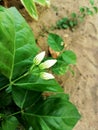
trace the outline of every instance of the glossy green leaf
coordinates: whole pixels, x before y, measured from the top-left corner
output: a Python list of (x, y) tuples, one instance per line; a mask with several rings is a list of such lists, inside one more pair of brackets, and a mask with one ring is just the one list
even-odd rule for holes
[(48, 0), (48, 3), (47, 0), (35, 0), (33, 1), (43, 6), (48, 5), (50, 5), (50, 0)]
[(9, 81), (4, 75), (0, 74), (0, 91), (7, 83), (8, 85)]
[(35, 43), (34, 37), (32, 33), (32, 31), (24, 19), (18, 12), (15, 8), (12, 8), (8, 9), (3, 9), (3, 11), (0, 11), (0, 46), (0, 73), (4, 75), (9, 79), (12, 80), (12, 78), (15, 78), (20, 75), (23, 74), (32, 63), (32, 57), (34, 57), (37, 53), (39, 49), (37, 47)]
[(21, 88), (20, 88), (16, 86), (17, 87), (13, 86), (15, 87), (12, 87), (12, 91), (13, 99), (17, 106), (21, 108), (22, 109), (27, 107), (27, 108), (34, 104), (36, 101), (37, 99), (38, 101), (38, 99), (41, 95), (41, 93), (39, 92), (28, 90)]
[(94, 0), (89, 0), (91, 5), (94, 5)]
[(50, 0), (20, 0), (28, 12), (30, 16), (36, 20), (38, 20), (38, 15), (35, 3), (37, 3), (43, 6), (50, 6)]
[[(33, 129), (40, 130), (38, 129), (43, 130), (72, 130), (75, 125), (80, 118), (80, 115), (77, 110), (75, 106), (68, 101), (68, 96), (64, 94), (56, 94), (58, 95), (51, 96), (44, 100), (39, 100), (37, 104), (35, 105), (37, 106), (33, 106), (31, 110), (27, 110), (27, 112), (23, 114), (24, 118), (30, 126), (32, 126)], [(32, 114), (31, 112), (32, 110)]]
[(14, 86), (27, 89), (28, 90), (33, 90), (41, 92), (46, 91), (60, 92), (64, 91), (63, 90), (59, 84), (53, 79), (49, 80), (44, 80), (38, 77), (31, 75), (27, 75), (29, 76), (25, 77), (22, 79), (15, 83), (14, 82)]
[(65, 50), (67, 51), (62, 52), (58, 58), (57, 57), (57, 62), (52, 68), (53, 73), (57, 74), (58, 75), (64, 75), (66, 72), (71, 70), (70, 64), (71, 65), (72, 64), (76, 64), (76, 56), (74, 52), (69, 50)]
[(15, 30), (14, 25), (13, 16), (9, 11), (4, 9), (5, 8), (0, 7), (1, 8), (0, 15), (0, 73), (7, 77), (7, 78), (11, 79), (12, 75), (13, 66), (14, 58), (14, 54), (15, 38)]
[(28, 12), (30, 16), (34, 18), (36, 20), (38, 20), (38, 15), (37, 10), (35, 5), (34, 0), (21, 0), (22, 3)]
[(4, 107), (10, 104), (11, 102), (11, 94), (10, 94), (5, 91), (0, 91), (0, 108)]
[(64, 42), (62, 38), (58, 35), (56, 34), (50, 33), (48, 37), (48, 45), (54, 50), (59, 52), (63, 50), (64, 48)]
[(16, 128), (17, 128), (19, 123), (16, 117), (12, 116), (2, 121), (2, 130), (16, 130)]
[[(0, 106), (0, 129), (3, 130), (14, 130), (19, 129), (19, 124), (18, 119), (24, 127), (25, 125), (26, 130), (66, 130), (72, 130), (72, 129), (77, 122), (79, 120), (80, 116), (75, 106), (69, 102), (69, 98), (68, 95), (63, 94), (63, 90), (59, 84), (54, 80), (44, 80), (39, 78), (39, 72), (38, 74), (34, 73), (35, 72), (30, 69), (31, 68), (34, 56), (38, 53), (39, 50), (35, 43), (34, 37), (32, 33), (32, 31), (26, 22), (16, 9), (14, 8), (7, 9), (0, 7), (0, 50), (4, 48), (4, 51), (0, 51), (0, 99), (2, 100)], [(75, 62), (75, 56), (71, 51), (69, 54), (68, 50), (66, 55), (66, 52), (62, 53), (61, 57), (60, 57), (64, 63), (65, 64), (74, 64)], [(46, 91), (55, 92), (56, 93), (51, 93), (49, 93), (49, 95), (43, 96), (41, 93)], [(60, 45), (60, 51), (64, 48), (62, 45), (62, 49)], [(59, 39), (57, 42), (63, 40), (56, 38)], [(58, 44), (56, 48), (58, 48), (59, 46)], [(60, 94), (56, 94), (57, 91), (57, 93), (61, 93)], [(53, 95), (49, 96), (50, 94), (51, 94)], [(15, 115), (16, 117), (13, 116)]]
[(14, 21), (16, 30), (16, 33), (15, 46), (16, 44), (15, 49), (16, 49), (15, 54), (14, 68), (13, 77), (19, 76), (20, 75), (26, 71), (32, 63), (32, 60), (34, 56), (38, 53), (39, 49), (36, 44), (35, 41), (35, 39), (33, 33), (31, 29), (24, 19), (18, 12), (15, 8), (10, 8), (10, 10), (14, 17)]
[(57, 74), (58, 75), (62, 75), (66, 73), (69, 69), (69, 65), (67, 64), (62, 60), (58, 60), (57, 62), (52, 68), (53, 73)]
[(64, 51), (61, 55), (62, 59), (64, 60), (66, 64), (76, 64), (76, 58), (77, 60), (76, 56), (74, 52), (70, 50), (68, 50)]

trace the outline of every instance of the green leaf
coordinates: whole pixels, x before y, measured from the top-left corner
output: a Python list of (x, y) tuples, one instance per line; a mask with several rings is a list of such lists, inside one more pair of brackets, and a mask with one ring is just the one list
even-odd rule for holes
[[(17, 118), (19, 119), (21, 121), (22, 125), (25, 125), (26, 129), (29, 130), (52, 130), (50, 129), (57, 130), (71, 130), (80, 118), (80, 116), (75, 106), (70, 103), (68, 99), (69, 99), (68, 95), (62, 94), (63, 90), (58, 83), (54, 80), (45, 80), (41, 79), (29, 71), (32, 65), (32, 60), (39, 50), (35, 43), (34, 37), (32, 33), (32, 31), (26, 22), (21, 16), (15, 8), (6, 9), (1, 7), (0, 9), (0, 65), (0, 99), (2, 100), (0, 106), (0, 129), (5, 130), (14, 130), (18, 129), (19, 125)], [(75, 62), (75, 57), (73, 53), (68, 53), (65, 55), (66, 51), (61, 56), (65, 64), (74, 64)], [(42, 96), (41, 93), (45, 91), (60, 92), (61, 92), (61, 94), (51, 93), (55, 95), (47, 97)], [(3, 105), (1, 109), (2, 101), (7, 105)], [(2, 48), (6, 50), (1, 52)], [(17, 117), (15, 117), (11, 115), (16, 115)], [(66, 59), (65, 57), (67, 57), (67, 61)], [(10, 92), (9, 94), (9, 90), (11, 90)], [(62, 50), (61, 47), (60, 50)], [(22, 114), (22, 116), (19, 115)], [(8, 35), (11, 34), (10, 36)], [(2, 66), (3, 63), (3, 68)]]
[(57, 74), (58, 75), (62, 75), (66, 73), (69, 69), (69, 65), (67, 64), (62, 60), (57, 60), (57, 62), (52, 68), (53, 73)]
[(46, 0), (35, 0), (33, 1), (41, 5), (45, 6), (46, 4)]
[(38, 129), (43, 130), (72, 130), (75, 125), (80, 118), (80, 114), (78, 112), (76, 108), (73, 104), (68, 101), (68, 95), (62, 94), (59, 94), (51, 96), (44, 100), (43, 99), (39, 100), (37, 104), (35, 105), (37, 106), (33, 106), (32, 109), (25, 111), (27, 112), (23, 114), (24, 118), (27, 122), (27, 125), (28, 123), (30, 127), (31, 125), (33, 129), (40, 130)]
[(2, 122), (2, 130), (16, 130), (17, 127), (19, 123), (18, 122), (17, 118), (13, 116), (12, 116), (8, 118), (3, 121)]
[(54, 50), (59, 52), (63, 50), (64, 48), (64, 42), (62, 38), (58, 35), (56, 34), (50, 33), (48, 37), (48, 45)]
[(86, 7), (86, 11), (88, 15), (93, 15), (94, 14), (92, 10), (90, 8)]
[(91, 5), (94, 5), (95, 1), (94, 3), (94, 0), (89, 0)]
[(28, 12), (30, 16), (34, 18), (36, 20), (38, 20), (38, 15), (34, 1), (35, 0), (20, 0)]
[(27, 69), (28, 68), (32, 65), (32, 60), (34, 56), (38, 53), (39, 49), (36, 44), (35, 41), (35, 39), (32, 31), (28, 24), (27, 24), (25, 20), (19, 13), (15, 8), (10, 8), (10, 10), (14, 17), (14, 21), (15, 25), (16, 33), (15, 46), (16, 44), (15, 49), (16, 49), (15, 54), (14, 68), (13, 77), (19, 76), (20, 75), (24, 73)]
[(8, 11), (1, 7), (0, 8), (3, 10), (0, 10), (0, 73), (7, 77), (7, 78), (11, 79), (13, 66), (14, 58), (14, 49), (15, 41), (14, 43), (15, 35), (15, 30), (13, 18), (12, 14)]
[(0, 74), (0, 89), (2, 89), (5, 85), (9, 83), (9, 81), (4, 75)]
[(98, 11), (98, 7), (96, 7), (94, 6), (93, 8), (96, 14)]
[(50, 0), (20, 0), (28, 12), (30, 16), (36, 20), (38, 20), (38, 15), (35, 3), (37, 3), (43, 6), (50, 6)]
[(63, 23), (62, 28), (65, 29), (69, 28), (69, 25), (65, 24), (64, 25)]
[(11, 102), (11, 94), (9, 94), (5, 91), (0, 91), (0, 108), (4, 107), (10, 104)]
[(63, 18), (59, 20), (58, 20), (56, 24), (58, 29), (65, 29), (69, 28), (69, 21), (70, 21), (68, 17), (65, 17)]
[(33, 1), (43, 6), (47, 5), (50, 6), (50, 0), (46, 1), (48, 0), (35, 0)]
[(72, 21), (69, 22), (70, 27), (74, 27), (74, 22)]
[(27, 108), (32, 105), (37, 101), (35, 100), (39, 100), (38, 99), (41, 95), (41, 93), (39, 92), (28, 90), (21, 88), (20, 88), (16, 86), (15, 88), (15, 86), (13, 87), (12, 88), (13, 99), (17, 106), (21, 108), (22, 109), (27, 107)]
[(76, 56), (74, 52), (70, 50), (68, 50), (64, 51), (61, 55), (62, 59), (64, 60), (66, 64), (76, 64)]
[(80, 7), (80, 12), (83, 13), (85, 12), (85, 8), (84, 7)]
[(76, 13), (72, 13), (71, 16), (72, 18), (76, 18), (77, 16), (77, 14)]
[(33, 75), (29, 75), (27, 76), (15, 83), (14, 82), (14, 86), (22, 88), (29, 90), (40, 91), (38, 92), (49, 91), (58, 92), (62, 92), (63, 90), (59, 84), (53, 79), (49, 80), (44, 80), (40, 78)]
[(34, 37), (32, 31), (24, 19), (18, 12), (15, 8), (5, 9), (4, 7), (2, 12), (1, 10), (0, 13), (0, 48), (0, 73), (7, 77), (11, 82), (12, 78), (15, 78), (21, 75), (27, 70), (30, 65), (31, 67), (33, 57), (37, 54), (38, 50), (39, 50), (35, 43)]

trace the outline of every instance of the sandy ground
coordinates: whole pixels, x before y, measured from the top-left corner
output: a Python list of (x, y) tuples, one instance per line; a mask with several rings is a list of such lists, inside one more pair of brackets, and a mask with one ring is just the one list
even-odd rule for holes
[[(83, 23), (79, 24), (75, 30), (73, 32), (69, 30), (56, 30), (52, 31), (62, 36), (65, 42), (66, 49), (68, 49), (72, 50), (76, 53), (77, 57), (77, 64), (74, 68), (75, 74), (75, 76), (72, 76), (72, 74), (68, 73), (64, 76), (58, 77), (58, 80), (63, 87), (64, 87), (65, 93), (69, 93), (71, 101), (76, 105), (78, 109), (82, 116), (81, 120), (78, 122), (74, 129), (75, 130), (98, 130), (98, 14), (93, 16), (89, 16), (85, 19)], [(46, 50), (48, 54), (47, 39), (47, 33), (52, 25), (55, 25), (55, 22), (59, 19), (68, 15), (73, 12), (77, 12), (78, 14), (79, 8), (79, 7), (85, 5), (85, 6), (89, 6), (89, 0), (51, 0), (51, 6), (49, 9), (41, 7), (38, 7), (39, 14), (39, 18), (38, 22), (35, 21), (30, 18), (24, 10), (22, 10), (22, 14), (26, 19), (32, 28), (38, 44), (41, 48), (42, 50)], [(98, 3), (95, 4), (98, 5)]]
[[(74, 51), (77, 55), (77, 64), (74, 68), (75, 74), (74, 78), (71, 74), (68, 73), (60, 78), (59, 76), (59, 81), (64, 87), (65, 93), (71, 94), (70, 95), (71, 101), (77, 106), (82, 116), (81, 120), (78, 122), (74, 129), (75, 130), (98, 130), (98, 14), (92, 17), (91, 16), (87, 17), (83, 23), (82, 23), (72, 32), (69, 30), (55, 30), (53, 31), (63, 37), (64, 40), (66, 45), (66, 49), (70, 49)], [(50, 26), (55, 24), (56, 21), (61, 18), (69, 15), (69, 14), (74, 11), (78, 13), (79, 7), (84, 5), (88, 6), (88, 0), (73, 0), (75, 1), (69, 0), (52, 0), (51, 4), (51, 8), (46, 10), (42, 10), (42, 11), (39, 16), (39, 21), (37, 22), (30, 22), (30, 25), (33, 29), (36, 38), (38, 38), (38, 43), (40, 47), (44, 50), (46, 50), (47, 46), (47, 41), (46, 41), (47, 34), (45, 34), (46, 38), (39, 35), (44, 33), (43, 32), (43, 31), (47, 31)]]
[[(77, 64), (74, 68), (75, 74), (75, 76), (72, 76), (72, 75), (68, 73), (60, 78), (59, 76), (59, 81), (64, 87), (65, 93), (71, 94), (70, 95), (71, 101), (77, 106), (82, 116), (81, 120), (78, 122), (74, 129), (75, 130), (98, 130), (98, 14), (92, 17), (90, 16), (87, 17), (83, 23), (82, 23), (72, 32), (69, 30), (55, 30), (53, 31), (63, 37), (64, 40), (66, 45), (66, 49), (70, 49), (74, 51), (77, 55)], [(39, 34), (43, 34), (44, 31), (47, 31), (50, 26), (55, 24), (56, 21), (61, 18), (67, 16), (72, 12), (74, 11), (78, 13), (79, 7), (84, 5), (88, 7), (88, 0), (73, 0), (75, 1), (69, 0), (52, 0), (51, 3), (51, 7), (50, 9), (42, 10), (40, 11), (39, 20), (38, 22), (30, 22), (30, 25), (33, 29), (36, 38), (38, 38), (38, 43), (40, 47), (44, 50), (46, 50), (47, 46), (47, 42), (46, 40), (47, 34), (45, 34), (46, 37), (39, 36), (41, 35)]]

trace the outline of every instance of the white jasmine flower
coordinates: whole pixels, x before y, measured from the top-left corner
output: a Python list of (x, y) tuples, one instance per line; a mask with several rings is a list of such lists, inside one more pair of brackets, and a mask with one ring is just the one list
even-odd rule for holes
[(35, 65), (39, 65), (44, 58), (45, 56), (45, 51), (42, 52), (38, 54), (34, 57), (33, 62)]
[(56, 78), (52, 75), (52, 74), (44, 72), (41, 72), (40, 75), (41, 78), (47, 80)]
[(54, 65), (57, 61), (58, 60), (48, 60), (44, 62), (39, 65), (40, 70), (41, 69), (45, 69), (49, 68)]

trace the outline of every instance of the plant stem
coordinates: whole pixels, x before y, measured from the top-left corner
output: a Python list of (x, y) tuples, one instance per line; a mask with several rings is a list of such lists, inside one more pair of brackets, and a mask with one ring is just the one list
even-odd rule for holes
[(4, 86), (5, 87), (0, 88), (0, 91), (4, 89), (10, 85), (12, 86), (13, 84), (14, 83), (19, 80), (25, 77), (30, 74), (31, 70), (33, 69), (35, 65), (33, 65), (28, 72), (24, 73), (23, 75), (16, 79), (10, 82), (11, 83)]
[(32, 71), (35, 66), (34, 64), (33, 64), (30, 69), (30, 72), (32, 72)]
[(11, 82), (13, 82), (13, 83), (23, 78), (29, 74), (29, 71), (27, 72), (18, 78)]
[(0, 91), (6, 88), (10, 85), (12, 86), (14, 82), (15, 82), (21, 79), (29, 74), (29, 71), (27, 72), (18, 78), (13, 81), (9, 84), (6, 85), (1, 88), (0, 87)]
[(1, 88), (0, 87), (0, 91), (4, 89), (10, 85), (11, 84), (8, 84), (6, 85)]
[(30, 73), (33, 69), (35, 65), (32, 65), (29, 71), (24, 74), (18, 78), (11, 82), (13, 83), (21, 79), (30, 74)]
[(7, 117), (13, 116), (23, 112), (25, 110), (21, 110), (21, 111), (16, 112), (9, 115)]

